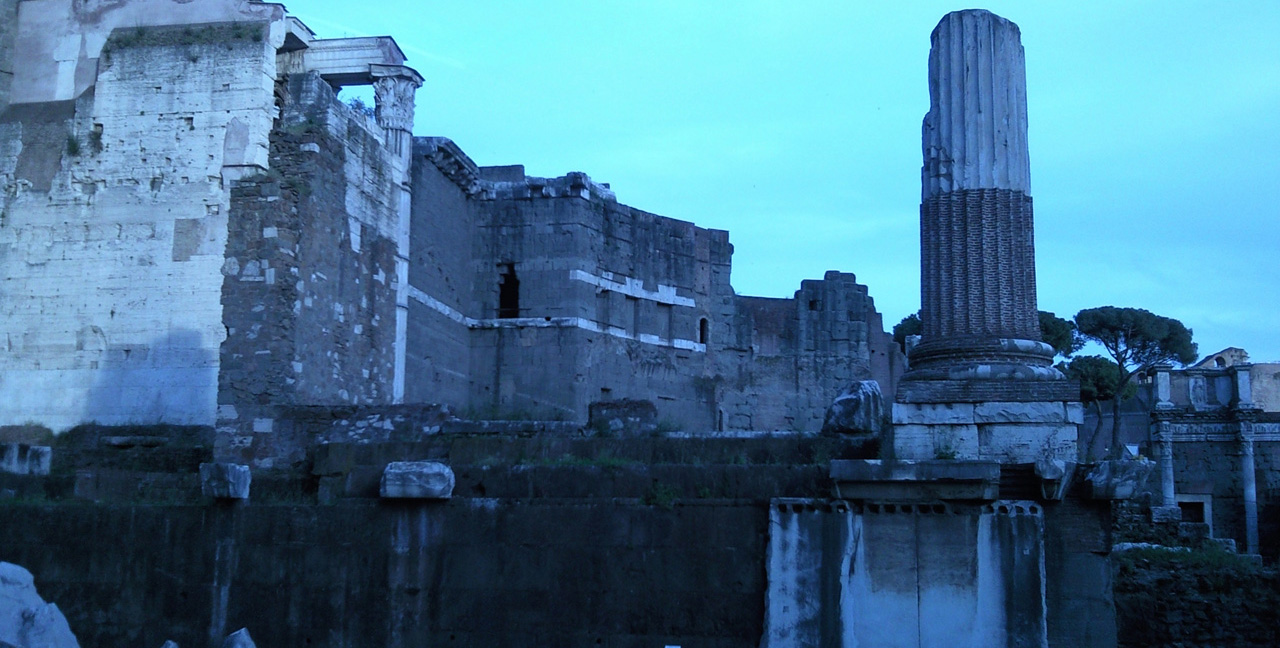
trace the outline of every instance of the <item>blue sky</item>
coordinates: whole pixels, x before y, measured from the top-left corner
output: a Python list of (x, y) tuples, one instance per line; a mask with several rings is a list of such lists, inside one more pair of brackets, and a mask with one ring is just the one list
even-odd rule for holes
[[(449, 136), (480, 165), (524, 164), (531, 175), (556, 176), (575, 170), (612, 185), (621, 203), (728, 232), (735, 247), (733, 285), (740, 294), (789, 297), (803, 280), (833, 269), (855, 273), (869, 288), (888, 327), (919, 307), (920, 120), (928, 108), (927, 65), (930, 32), (945, 12), (967, 7), (936, 2), (888, 3), (845, 1), (451, 1), (358, 3), (317, 0), (286, 5), (322, 37), (392, 34), (427, 81), (417, 95), (416, 134)], [(1280, 361), (1280, 38), (1280, 1), (988, 2), (984, 7), (1020, 24), (1026, 54), (1040, 308), (1069, 317), (1082, 308), (1105, 305), (1140, 307), (1179, 319), (1193, 329), (1203, 355), (1231, 345), (1246, 348), (1254, 361)]]

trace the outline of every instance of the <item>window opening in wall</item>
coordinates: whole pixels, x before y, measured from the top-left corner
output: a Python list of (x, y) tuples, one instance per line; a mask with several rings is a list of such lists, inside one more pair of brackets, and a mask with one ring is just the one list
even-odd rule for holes
[(707, 318), (702, 318), (699, 320), (698, 335), (698, 340), (700, 344), (707, 344), (708, 338), (708, 332), (709, 324)]
[(1189, 523), (1205, 523), (1206, 521), (1204, 502), (1198, 501), (1180, 501), (1176, 503), (1181, 510), (1182, 522)]
[(814, 311), (818, 310), (819, 304), (818, 300), (808, 300), (808, 308), (810, 311)]
[(514, 263), (498, 264), (501, 272), (499, 284), (499, 299), (498, 318), (519, 318), (519, 282), (514, 267)]
[(1223, 368), (1227, 366), (1225, 359), (1220, 356), (1215, 358), (1215, 366), (1219, 368)]
[(639, 299), (628, 295), (625, 299), (622, 317), (626, 318), (630, 318), (626, 323), (625, 330), (634, 335), (638, 335), (640, 324), (640, 316)]

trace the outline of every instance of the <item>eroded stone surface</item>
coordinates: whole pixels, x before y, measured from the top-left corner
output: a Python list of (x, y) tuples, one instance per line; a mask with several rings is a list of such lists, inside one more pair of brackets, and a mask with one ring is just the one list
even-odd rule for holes
[(18, 648), (78, 648), (78, 643), (65, 618), (54, 603), (47, 603), (37, 594), (32, 574), (21, 566), (0, 561), (0, 645)]
[(1157, 465), (1148, 459), (1143, 458), (1132, 460), (1112, 460), (1099, 462), (1085, 477), (1091, 488), (1092, 496), (1096, 499), (1128, 499), (1141, 490)]
[(874, 381), (868, 380), (853, 383), (846, 387), (828, 408), (825, 415), (822, 432), (836, 434), (878, 435), (883, 424), (883, 399), (879, 384)]
[(439, 462), (420, 461), (416, 462), (393, 462), (388, 464), (383, 473), (380, 488), (381, 496), (385, 498), (430, 499), (447, 499), (451, 497), (455, 482), (454, 473), (449, 466)]

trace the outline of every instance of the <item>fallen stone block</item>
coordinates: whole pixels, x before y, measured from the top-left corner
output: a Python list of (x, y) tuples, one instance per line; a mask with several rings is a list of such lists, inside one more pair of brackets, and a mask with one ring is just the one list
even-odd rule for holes
[(828, 408), (825, 414), (822, 430), (824, 434), (872, 435), (878, 435), (882, 429), (884, 408), (883, 399), (879, 385), (875, 380), (856, 381), (849, 385), (839, 394)]
[(1075, 463), (1056, 458), (1042, 457), (1035, 462), (1035, 472), (1041, 481), (1041, 493), (1046, 500), (1061, 500), (1069, 489), (1075, 473)]
[(249, 498), (251, 479), (251, 472), (247, 465), (228, 463), (201, 463), (199, 469), (202, 493), (206, 496), (218, 499), (236, 499), (245, 500)]
[(45, 602), (37, 593), (31, 573), (16, 564), (0, 562), (0, 646), (19, 648), (80, 648), (65, 618), (55, 604)]
[(451, 497), (455, 482), (454, 474), (450, 467), (442, 463), (426, 461), (416, 462), (392, 462), (388, 464), (383, 473), (379, 492), (383, 498), (428, 499), (447, 499)]

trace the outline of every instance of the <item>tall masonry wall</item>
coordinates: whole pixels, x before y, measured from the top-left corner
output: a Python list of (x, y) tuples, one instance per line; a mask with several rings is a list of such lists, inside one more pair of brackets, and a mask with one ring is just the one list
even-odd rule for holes
[[(29, 0), (0, 7), (18, 16), (0, 29), (0, 67), (14, 71), (0, 122), (0, 319), (5, 353), (0, 356), (0, 424), (42, 423), (60, 431), (83, 422), (217, 425), (220, 457), (267, 465), (299, 462), (310, 441), (298, 436), (289, 407), (435, 403), (475, 417), (519, 415), (584, 422), (591, 402), (624, 399), (652, 400), (664, 422), (692, 429), (818, 429), (823, 409), (847, 382), (875, 377), (890, 394), (900, 365), (864, 287), (839, 272), (803, 286), (794, 300), (741, 300), (730, 286), (732, 248), (727, 233), (633, 209), (581, 172), (551, 179), (526, 176), (522, 166), (480, 168), (446, 138), (409, 138), (416, 74), (390, 38), (319, 39), (276, 4), (218, 1), (134, 0), (106, 5), (63, 0)], [(334, 87), (373, 83), (379, 104), (374, 117), (337, 102)], [(766, 311), (790, 313), (774, 324)]]
[(866, 286), (858, 284), (853, 274), (829, 271), (822, 280), (805, 280), (792, 299), (736, 296), (731, 348), (738, 353), (726, 356), (722, 374), (731, 378), (721, 388), (721, 406), (728, 428), (820, 430), (826, 408), (845, 387), (857, 380), (876, 380), (889, 400), (903, 365), (901, 352), (890, 336), (884, 333), (881, 316), (875, 309)]
[[(708, 355), (715, 353), (715, 343), (700, 337), (700, 323), (706, 319), (709, 339), (715, 325), (725, 325), (728, 319), (716, 310), (732, 295), (728, 282), (730, 251), (726, 232), (702, 229), (690, 223), (651, 214), (619, 204), (608, 189), (577, 173), (552, 181), (522, 177), (516, 182), (497, 182), (488, 196), (478, 202), (477, 256), (490, 262), (476, 265), (475, 291), (480, 311), (492, 318), (476, 330), (476, 354), (473, 358), (474, 400), (503, 408), (561, 411), (570, 417), (581, 416), (590, 402), (626, 398), (654, 400), (660, 415), (700, 428), (712, 425), (710, 403), (694, 384), (708, 375)], [(519, 283), (517, 312), (503, 312), (502, 285), (513, 273)]]
[(475, 227), (470, 198), (478, 191), (479, 171), (474, 163), (447, 138), (415, 138), (411, 170), (412, 202), (410, 222), (409, 294), (405, 402), (441, 402), (464, 407), (470, 400), (471, 323), (477, 318), (477, 308), (473, 300), (476, 257), (473, 243)]
[(371, 118), (339, 102), (333, 89), (315, 73), (290, 75), (284, 83), (282, 118), (271, 132), (271, 171), (237, 182), (232, 190), (231, 233), (227, 243), (222, 298), (227, 336), (221, 348), (218, 422), (220, 457), (299, 462), (308, 444), (279, 413), (280, 409), (301, 405), (343, 406), (392, 403), (395, 368), (398, 204), (390, 188), (398, 159), (386, 149)]
[(228, 230), (229, 177), (266, 166), (276, 48), (284, 38), (273, 21), (284, 17), (281, 6), (234, 3), (185, 4), (154, 0), (92, 10), (72, 1), (33, 0), (19, 4), (11, 102), (0, 118), (0, 266), (0, 330), (5, 331), (0, 359), (0, 423), (39, 422), (59, 430), (90, 419), (103, 423), (158, 422), (211, 425), (215, 417), (219, 346), (225, 334), (221, 316), (221, 271)]
[(619, 203), (610, 189), (577, 172), (551, 179), (526, 176), (522, 166), (478, 167), (445, 138), (418, 138), (415, 149), (407, 401), (444, 401), (477, 416), (528, 416), (581, 420), (591, 402), (624, 399), (653, 400), (661, 419), (693, 429), (819, 430), (825, 408), (850, 381), (876, 379), (890, 398), (904, 362), (866, 291), (851, 274), (831, 272), (822, 280), (806, 281), (793, 299), (739, 298), (730, 285), (732, 247), (727, 233), (644, 212)]

